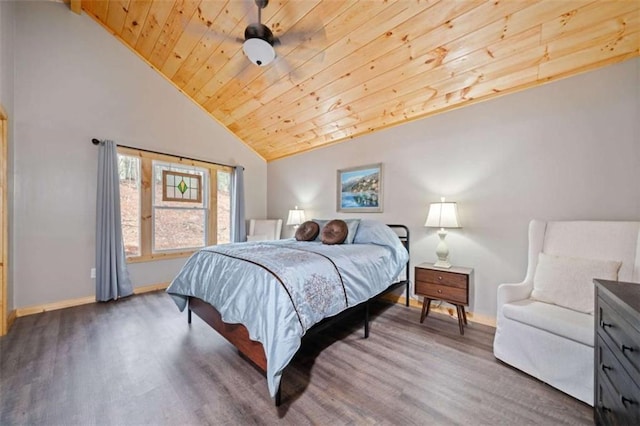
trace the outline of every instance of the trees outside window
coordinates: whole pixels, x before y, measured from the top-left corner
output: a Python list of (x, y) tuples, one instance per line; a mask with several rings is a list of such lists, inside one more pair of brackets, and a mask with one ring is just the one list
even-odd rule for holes
[(130, 262), (144, 261), (165, 258), (187, 256), (197, 249), (205, 246), (230, 242), (231, 200), (230, 187), (232, 168), (213, 164), (127, 148), (119, 147), (120, 196), (123, 233), (127, 258)]

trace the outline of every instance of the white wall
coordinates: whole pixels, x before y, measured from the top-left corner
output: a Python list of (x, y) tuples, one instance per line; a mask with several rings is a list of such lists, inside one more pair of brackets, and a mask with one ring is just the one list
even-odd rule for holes
[[(247, 217), (264, 217), (266, 212), (266, 163), (89, 17), (72, 13), (65, 4), (50, 2), (18, 2), (16, 8), (15, 64), (15, 188), (13, 233), (15, 237), (14, 260), (15, 304), (17, 308), (95, 295), (95, 285), (89, 274), (94, 264), (97, 148), (90, 142), (92, 138), (111, 139), (121, 144), (245, 167), (246, 203)], [(170, 281), (186, 259), (129, 265), (135, 287)]]
[[(7, 210), (9, 224), (13, 221), (12, 213), (13, 180), (12, 172), (13, 168), (13, 150), (14, 86), (14, 54), (15, 8), (13, 2), (4, 2), (0, 1), (0, 103), (8, 116), (8, 123), (7, 136), (9, 144), (8, 147), (7, 170)], [(11, 228), (8, 232), (9, 244), (7, 272), (7, 313), (14, 309), (13, 272), (12, 262), (13, 258), (12, 252), (13, 242)]]
[[(423, 227), (430, 202), (437, 202), (442, 195), (457, 203), (464, 228), (450, 231), (447, 239), (452, 264), (475, 268), (475, 279), (470, 310), (484, 316), (495, 317), (497, 287), (500, 283), (521, 281), (526, 271), (527, 227), (530, 219), (563, 220), (581, 219), (622, 220), (640, 220), (640, 58), (532, 89), (417, 121), (330, 147), (268, 163), (268, 216), (286, 218), (286, 212), (296, 204), (307, 211), (307, 218), (362, 217), (378, 219), (387, 223), (403, 223), (411, 228), (411, 262), (435, 261), (436, 230)], [(336, 169), (384, 162), (384, 214), (336, 214)]]

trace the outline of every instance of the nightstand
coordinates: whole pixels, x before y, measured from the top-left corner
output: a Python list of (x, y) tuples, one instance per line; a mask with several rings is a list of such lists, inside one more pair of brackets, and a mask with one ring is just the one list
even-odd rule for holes
[(433, 300), (441, 300), (455, 305), (457, 310), (460, 334), (464, 334), (464, 327), (467, 323), (465, 308), (468, 304), (469, 298), (469, 287), (470, 279), (473, 269), (462, 267), (452, 267), (447, 269), (435, 267), (433, 263), (421, 263), (415, 267), (415, 295), (424, 296), (420, 321), (422, 324), (430, 309), (430, 302)]

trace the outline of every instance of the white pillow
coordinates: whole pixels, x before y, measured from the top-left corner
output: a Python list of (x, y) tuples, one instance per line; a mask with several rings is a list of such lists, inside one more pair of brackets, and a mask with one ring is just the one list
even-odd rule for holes
[(261, 234), (259, 235), (247, 235), (247, 242), (264, 241), (268, 239), (268, 236), (266, 235)]
[(534, 287), (531, 297), (542, 302), (550, 303), (593, 315), (594, 311), (594, 288), (593, 279), (617, 280), (618, 271), (621, 265), (621, 261), (611, 261), (555, 256), (540, 252), (534, 278)]

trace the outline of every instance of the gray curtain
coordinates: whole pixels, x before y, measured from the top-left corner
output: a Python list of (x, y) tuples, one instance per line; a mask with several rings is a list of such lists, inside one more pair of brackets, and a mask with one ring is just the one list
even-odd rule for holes
[(232, 184), (232, 210), (231, 214), (232, 218), (231, 223), (231, 242), (241, 242), (246, 241), (245, 199), (244, 192), (244, 180), (243, 176), (244, 168), (241, 166), (236, 166), (234, 169)]
[(133, 291), (127, 267), (122, 234), (120, 204), (118, 162), (116, 144), (112, 141), (107, 140), (101, 142), (99, 146), (98, 165), (97, 200), (96, 231), (96, 301), (106, 301), (131, 295)]

